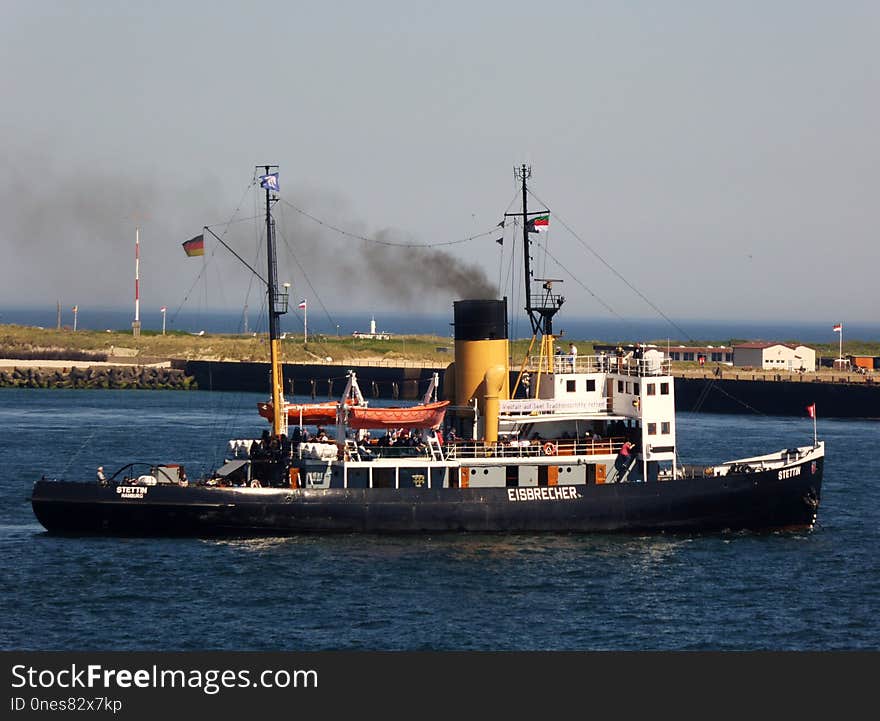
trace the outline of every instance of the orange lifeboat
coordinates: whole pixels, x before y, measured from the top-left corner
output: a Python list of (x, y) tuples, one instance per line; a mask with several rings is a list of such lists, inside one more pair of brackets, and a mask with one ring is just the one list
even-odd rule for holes
[(355, 429), (413, 429), (438, 428), (444, 420), (446, 408), (450, 404), (449, 400), (406, 407), (380, 407), (353, 406), (348, 409), (348, 426)]
[[(304, 425), (327, 425), (336, 423), (336, 412), (338, 403), (334, 401), (319, 403), (306, 403), (302, 404), (286, 403), (289, 424), (299, 425), (300, 421)], [(274, 410), (272, 402), (262, 402), (257, 404), (259, 414), (271, 422), (274, 418)], [(350, 399), (346, 403), (350, 405), (354, 402)]]

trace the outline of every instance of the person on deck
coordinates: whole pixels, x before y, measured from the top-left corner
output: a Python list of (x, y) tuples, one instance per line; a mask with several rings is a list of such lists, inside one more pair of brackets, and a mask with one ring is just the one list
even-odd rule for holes
[(569, 354), (569, 359), (571, 367), (571, 371), (574, 372), (576, 368), (576, 363), (578, 350), (573, 342), (569, 344), (568, 352)]
[(99, 466), (97, 469), (96, 478), (97, 481), (100, 486), (107, 486), (107, 480), (104, 471), (103, 466)]
[(615, 461), (615, 467), (619, 480), (621, 475), (626, 471), (632, 459), (634, 445), (628, 440), (626, 440), (621, 448)]

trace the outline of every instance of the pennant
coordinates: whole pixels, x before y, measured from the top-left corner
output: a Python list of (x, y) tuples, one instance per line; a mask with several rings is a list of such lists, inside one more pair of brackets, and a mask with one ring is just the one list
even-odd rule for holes
[(261, 186), (262, 188), (277, 192), (279, 191), (279, 174), (278, 172), (261, 176), (260, 175)]
[(814, 403), (806, 407), (807, 412), (810, 418), (815, 419), (816, 417), (816, 404)]
[(182, 243), (183, 248), (187, 256), (191, 257), (196, 256), (204, 256), (204, 235), (202, 234)]
[(163, 305), (160, 309), (160, 312), (165, 313), (167, 310), (168, 309), (164, 306)]
[(496, 227), (499, 227), (504, 228), (505, 226), (505, 222), (503, 219), (502, 221), (498, 223)]
[(302, 299), (298, 306), (299, 309), (304, 310), (307, 308), (307, 301), (306, 299)]
[(842, 332), (842, 324), (835, 324), (833, 327), (833, 331), (836, 332)]
[(496, 239), (496, 243), (500, 245), (503, 245), (503, 237)]

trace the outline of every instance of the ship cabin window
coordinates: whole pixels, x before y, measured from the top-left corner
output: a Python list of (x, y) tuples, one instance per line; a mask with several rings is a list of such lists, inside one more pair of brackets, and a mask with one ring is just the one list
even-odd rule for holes
[(595, 379), (587, 379), (586, 384), (586, 388), (587, 392), (594, 392), (596, 389), (596, 383)]
[(670, 434), (671, 429), (671, 425), (670, 422), (661, 422), (661, 434)]
[(657, 424), (652, 422), (647, 424), (647, 431), (648, 435), (656, 435), (657, 425)]
[(639, 389), (639, 384), (637, 383), (635, 384), (634, 385), (634, 391), (633, 391), (635, 395), (639, 395), (640, 390)]
[(647, 395), (652, 396), (656, 394), (656, 384), (654, 383), (648, 383), (646, 386), (647, 391)]
[(395, 468), (388, 468), (374, 467), (372, 470), (372, 488), (395, 488), (396, 484), (395, 473)]
[(625, 387), (626, 392), (627, 394), (631, 394), (632, 390), (632, 385), (630, 382), (626, 382)]
[(348, 468), (346, 483), (348, 488), (364, 489), (369, 487), (369, 468)]
[(430, 488), (442, 488), (447, 487), (447, 468), (430, 468)]
[(622, 381), (618, 381), (617, 384), (617, 392), (619, 393), (623, 393), (624, 391), (624, 382)]
[(670, 391), (668, 382), (665, 382), (660, 384), (660, 394), (663, 395), (669, 395), (669, 391)]
[(567, 380), (566, 383), (566, 391), (569, 393), (574, 393), (576, 390), (576, 381), (574, 380)]

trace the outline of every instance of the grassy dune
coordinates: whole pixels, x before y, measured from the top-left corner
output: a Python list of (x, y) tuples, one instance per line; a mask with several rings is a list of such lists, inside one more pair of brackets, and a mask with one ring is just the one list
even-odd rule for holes
[[(74, 354), (95, 354), (111, 360), (136, 359), (143, 362), (170, 359), (195, 359), (257, 361), (268, 361), (268, 344), (265, 337), (239, 334), (207, 334), (199, 336), (180, 331), (169, 332), (165, 335), (154, 331), (144, 331), (139, 338), (134, 338), (130, 331), (106, 332), (83, 330), (75, 332), (69, 329), (56, 330), (14, 325), (0, 325), (0, 358), (40, 359), (85, 357)], [(304, 345), (301, 336), (290, 336), (281, 342), (285, 362), (321, 362), (329, 358), (336, 362), (407, 362), (444, 365), (454, 360), (453, 342), (448, 338), (425, 335), (399, 335), (387, 340), (357, 338), (350, 336), (315, 336)], [(844, 343), (844, 354), (880, 355), (880, 344), (854, 341)], [(838, 357), (837, 344), (811, 344), (819, 356)], [(527, 339), (511, 342), (511, 358), (521, 359), (529, 346)], [(593, 341), (576, 341), (581, 356), (593, 353)]]

